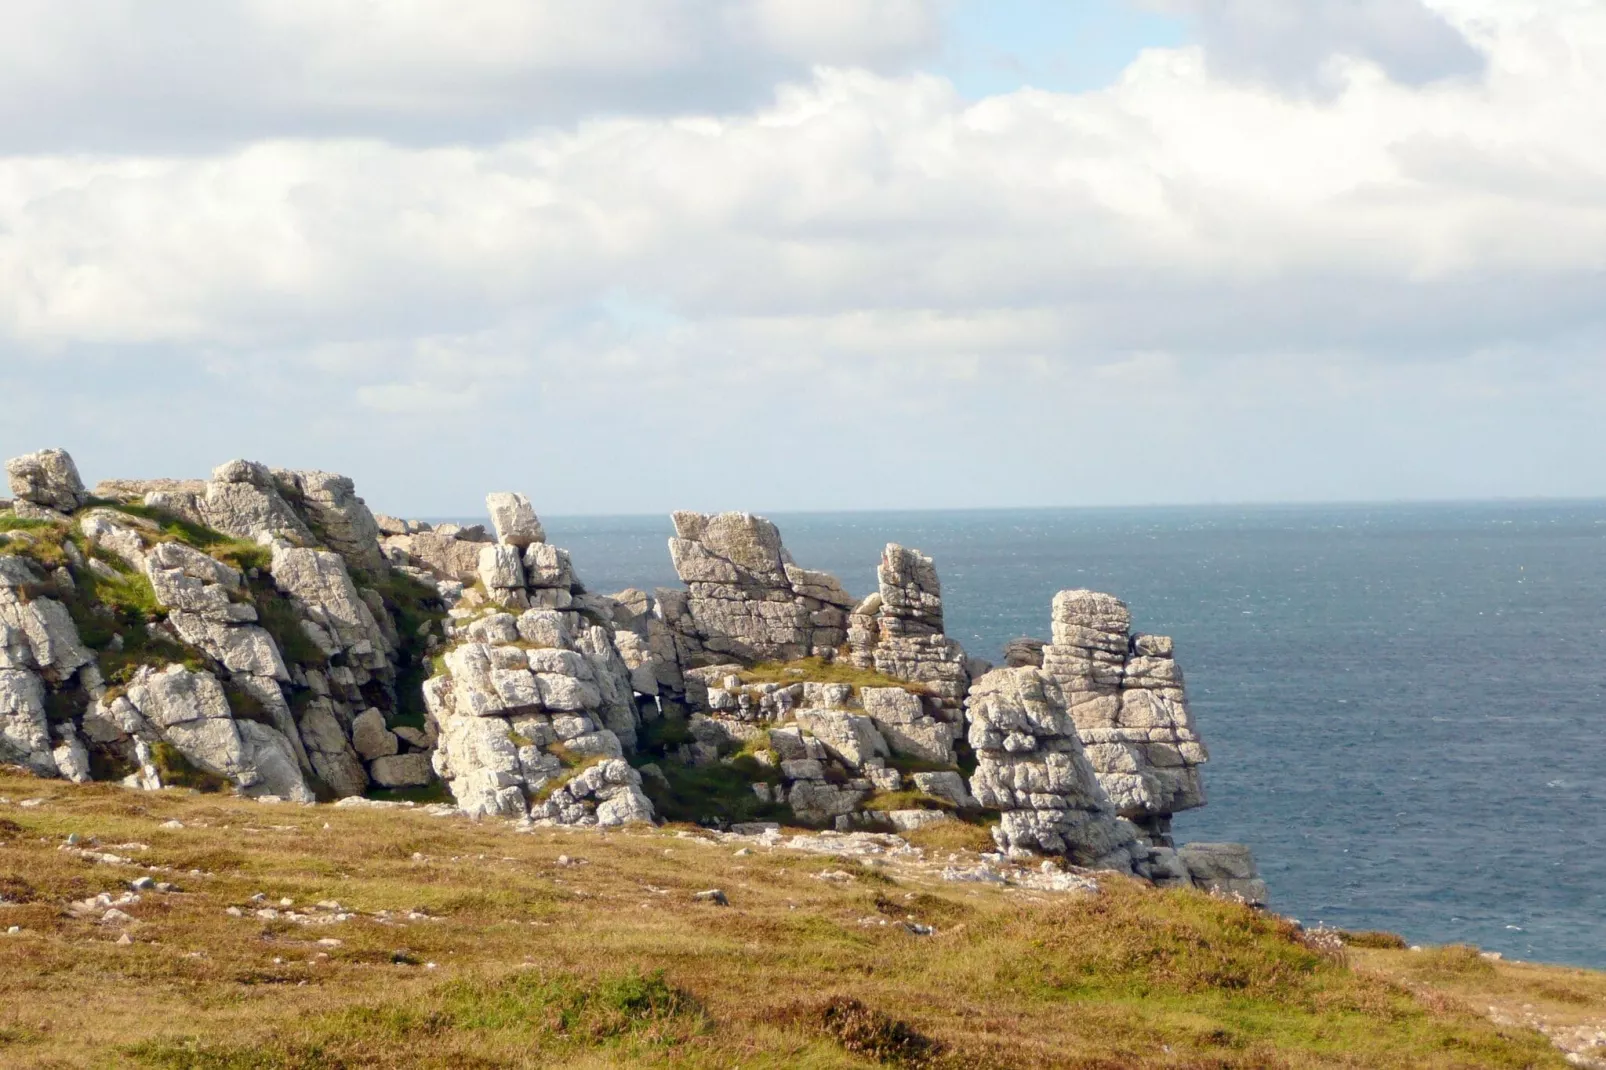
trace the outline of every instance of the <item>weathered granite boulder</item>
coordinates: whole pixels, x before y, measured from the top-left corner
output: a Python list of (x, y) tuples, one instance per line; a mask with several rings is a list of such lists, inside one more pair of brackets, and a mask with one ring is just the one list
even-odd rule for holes
[(1268, 900), (1267, 886), (1260, 876), (1249, 847), (1232, 843), (1189, 843), (1177, 848), (1176, 854), (1195, 887), (1219, 895), (1240, 899), (1252, 905), (1263, 906)]
[(1022, 637), (1010, 641), (1004, 648), (1004, 667), (1013, 668), (1029, 667), (1042, 668), (1044, 660), (1044, 647), (1048, 644), (1044, 640), (1027, 637)]
[(86, 503), (89, 497), (73, 459), (66, 451), (59, 449), (47, 449), (8, 460), (6, 466), (11, 490), (19, 502), (27, 503), (62, 514), (71, 513)]
[(91, 546), (113, 556), (133, 571), (145, 572), (149, 544), (158, 538), (158, 526), (154, 521), (103, 508), (87, 511), (79, 520), (79, 530)]
[(810, 656), (833, 657), (846, 638), (847, 611), (854, 603), (831, 575), (798, 567), (784, 549), (778, 529), (769, 520), (744, 513), (703, 514), (679, 511), (673, 515), (676, 534), (670, 541), (671, 560), (687, 589), (683, 601), (659, 592), (666, 622), (682, 637), (680, 662), (684, 667), (704, 651), (748, 662), (767, 660), (788, 661)]
[(26, 591), (44, 586), (45, 577), (42, 571), (20, 556), (0, 556), (0, 665), (29, 670), (51, 685), (64, 685), (80, 669), (93, 665), (93, 654), (84, 645), (65, 605), (57, 599), (43, 595), (27, 596)]
[(866, 713), (887, 742), (893, 754), (941, 764), (953, 764), (956, 759), (954, 744), (960, 733), (960, 726), (942, 718), (946, 711), (940, 702), (900, 688), (865, 688), (860, 689), (860, 700)]
[(487, 496), (487, 507), (499, 543), (523, 549), (532, 545), (545, 542), (545, 533), (528, 498), (522, 494), (510, 493), (493, 493)]
[(319, 536), (319, 540), (349, 562), (355, 568), (379, 572), (384, 570), (386, 563), (380, 547), (378, 525), (363, 499), (356, 495), (354, 483), (349, 477), (315, 470), (309, 471), (273, 470), (272, 477), (282, 496), (297, 506), (304, 513), (308, 527)]
[(143, 500), (143, 504), (238, 538), (253, 539), (264, 533), (287, 540), (296, 545), (311, 545), (316, 541), (308, 525), (283, 497), (267, 468), (253, 462), (233, 461), (216, 468), (210, 481), (200, 482), (152, 481), (121, 481), (96, 487), (101, 496), (117, 500)]
[(58, 772), (48, 725), (44, 684), (34, 672), (16, 668), (0, 668), (0, 762), (13, 762), (24, 765), (41, 775), (55, 776)]
[(1080, 865), (1132, 873), (1150, 853), (1133, 824), (1120, 820), (1083, 752), (1063, 691), (1054, 678), (1032, 668), (996, 669), (973, 684), (969, 698), (969, 740), (979, 762), (970, 784), (972, 794), (983, 806), (1002, 810), (1002, 821), (994, 834), (1001, 849), (1037, 851), (1063, 856)]
[(361, 596), (340, 553), (294, 547), (280, 540), (272, 543), (271, 576), (278, 589), (293, 600), (304, 617), (303, 628), (310, 638), (329, 656), (344, 655), (350, 664), (385, 673), (390, 671), (391, 645), (368, 603)]
[(481, 552), (485, 545), (483, 538), (469, 537), (475, 534), (459, 530), (453, 531), (420, 530), (382, 537), (383, 552), (392, 564), (421, 571), (435, 578), (457, 584), (460, 591), (463, 585), (471, 585), (477, 580)]
[(112, 701), (132, 709), (103, 713), (99, 719), (107, 723), (128, 723), (138, 726), (141, 721), (197, 769), (234, 782), (245, 795), (271, 795), (295, 801), (313, 802), (314, 796), (302, 776), (296, 752), (289, 740), (277, 729), (256, 722), (236, 720), (220, 683), (211, 673), (195, 673), (175, 665), (163, 670), (141, 668), (124, 695)]

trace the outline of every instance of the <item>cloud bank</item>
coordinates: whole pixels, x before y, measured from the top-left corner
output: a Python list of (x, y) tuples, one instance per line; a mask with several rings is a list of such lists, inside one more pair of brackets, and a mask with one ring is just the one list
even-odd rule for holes
[[(176, 115), (122, 116), (93, 77), (44, 98), (59, 117), (78, 107), (127, 132), (127, 147), (71, 122), (34, 149), (0, 158), (0, 388), (11, 400), (0, 442), (11, 453), (61, 439), (93, 470), (198, 470), (234, 454), (350, 468), (380, 505), (417, 512), (468, 510), (490, 484), (527, 488), (550, 511), (699, 507), (806, 508), (1606, 492), (1598, 463), (1606, 379), (1606, 142), (1606, 12), (1593, 3), (1390, 5), (1290, 5), (1292, 24), (1249, 0), (1196, 0), (1197, 44), (1145, 52), (1106, 90), (1072, 95), (1029, 90), (969, 102), (942, 78), (905, 69), (931, 46), (939, 10), (924, 4), (595, 4), (598, 22), (555, 19), (556, 5), (488, 5), (475, 23), (424, 0), (381, 8), (353, 4), (210, 4), (197, 32), (236, 37), (245, 71), (301, 54), (303, 96), (288, 73)], [(63, 33), (89, 56), (116, 27), (74, 31), (40, 5), (30, 33)], [(665, 31), (627, 40), (598, 29), (654, 9)], [(177, 95), (218, 72), (179, 63), (165, 83)], [(28, 145), (27, 119), (6, 114), (7, 143)], [(239, 121), (219, 137), (204, 118), (212, 106)], [(706, 70), (721, 49), (742, 53), (729, 69)], [(160, 38), (127, 63), (160, 63)]]

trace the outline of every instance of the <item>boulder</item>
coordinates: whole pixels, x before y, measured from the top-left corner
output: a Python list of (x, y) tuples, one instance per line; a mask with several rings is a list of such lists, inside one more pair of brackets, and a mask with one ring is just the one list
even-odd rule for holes
[(63, 514), (75, 511), (87, 502), (89, 497), (72, 457), (62, 449), (47, 449), (8, 460), (6, 466), (11, 490), (19, 501), (33, 504)]
[(433, 778), (430, 755), (419, 752), (405, 754), (397, 754), (378, 757), (370, 764), (370, 772), (373, 782), (381, 787), (394, 788), (423, 786), (429, 784)]
[(498, 543), (522, 549), (545, 541), (544, 531), (528, 498), (522, 494), (510, 493), (492, 493), (487, 496), (486, 503)]
[(867, 759), (889, 757), (891, 752), (886, 741), (877, 730), (875, 724), (869, 717), (844, 711), (832, 710), (802, 710), (797, 713), (797, 723), (821, 742), (832, 757), (855, 770), (862, 767)]
[(370, 708), (352, 720), (352, 745), (359, 755), (370, 761), (384, 757), (396, 755), (400, 749), (400, 742), (397, 736), (388, 729), (383, 713), (378, 708)]
[(58, 771), (49, 732), (43, 683), (34, 673), (17, 669), (0, 669), (0, 761), (23, 764), (41, 775), (54, 776)]
[(273, 470), (272, 477), (280, 491), (306, 513), (309, 524), (327, 545), (357, 568), (380, 572), (385, 571), (386, 563), (381, 551), (378, 525), (362, 498), (356, 495), (353, 481), (348, 477), (320, 471), (298, 471)]
[(1190, 843), (1177, 848), (1176, 854), (1195, 886), (1210, 893), (1239, 899), (1256, 906), (1265, 905), (1268, 897), (1266, 883), (1261, 879), (1250, 848), (1242, 844), (1222, 843)]
[(672, 561), (687, 590), (682, 594), (659, 591), (662, 619), (675, 636), (671, 644), (680, 665), (686, 666), (706, 652), (750, 662), (758, 660), (794, 660), (812, 655), (831, 658), (846, 639), (846, 608), (852, 602), (833, 576), (797, 567), (783, 548), (779, 531), (768, 519), (744, 513), (704, 514), (677, 511), (672, 517), (677, 535), (669, 541)]

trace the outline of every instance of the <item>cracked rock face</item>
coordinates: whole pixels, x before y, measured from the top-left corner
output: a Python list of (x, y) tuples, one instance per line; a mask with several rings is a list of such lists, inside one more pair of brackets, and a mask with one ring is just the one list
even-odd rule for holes
[[(499, 541), (475, 543), (476, 573), (485, 590), (466, 593), (452, 610), (447, 632), (453, 643), (442, 656), (445, 672), (425, 681), (424, 696), (438, 739), (432, 763), (465, 813), (476, 816), (502, 815), (568, 825), (612, 825), (652, 818), (652, 805), (641, 789), (641, 776), (620, 756), (635, 748), (639, 718), (635, 681), (657, 683), (650, 666), (628, 664), (617, 643), (618, 619), (632, 613), (611, 599), (586, 594), (565, 551), (545, 544), (539, 521), (523, 495), (493, 494), (487, 499)], [(645, 654), (643, 635), (630, 631), (627, 645), (638, 658)]]
[(1205, 805), (1205, 794), (1199, 767), (1208, 759), (1186, 700), (1182, 674), (1174, 659), (1170, 638), (1133, 634), (1128, 606), (1111, 596), (1084, 590), (1060, 591), (1053, 603), (1053, 642), (1043, 647), (1043, 671), (1059, 683), (1087, 754), (1104, 788), (1122, 815), (1140, 823), (1161, 841), (1168, 835), (1173, 813)]
[(789, 661), (811, 656), (831, 657), (846, 640), (847, 611), (854, 603), (832, 575), (798, 567), (783, 548), (778, 528), (768, 520), (745, 513), (703, 514), (679, 511), (672, 515), (677, 535), (669, 541), (673, 565), (687, 588), (682, 601), (660, 592), (660, 601), (666, 603), (665, 619), (690, 643), (681, 662), (705, 650), (748, 662), (767, 660)]
[(1134, 873), (1137, 862), (1149, 855), (1134, 826), (1119, 819), (1083, 751), (1059, 682), (1035, 668), (996, 669), (974, 683), (969, 697), (969, 740), (977, 755), (978, 767), (970, 782), (971, 792), (981, 805), (1002, 811), (1002, 821), (995, 834), (1001, 849), (1038, 851), (1064, 856), (1079, 864)]
[(888, 544), (878, 568), (879, 591), (854, 607), (846, 637), (853, 663), (900, 680), (920, 684), (939, 701), (931, 712), (938, 719), (958, 727), (962, 722), (964, 701), (970, 683), (969, 660), (959, 643), (943, 635), (944, 620), (940, 582), (932, 558), (895, 544)]
[(196, 769), (233, 782), (246, 796), (271, 795), (293, 801), (310, 802), (315, 798), (303, 778), (294, 745), (279, 730), (256, 722), (237, 720), (219, 681), (210, 673), (194, 673), (178, 665), (159, 671), (148, 667), (140, 669), (126, 693), (98, 712), (97, 720), (144, 742), (162, 741), (173, 747)]
[(491, 493), (487, 498), (487, 506), (498, 543), (523, 549), (532, 545), (545, 542), (545, 533), (528, 498), (521, 493)]
[(48, 727), (44, 687), (38, 676), (31, 672), (18, 669), (0, 669), (0, 761), (15, 762), (26, 766), (41, 775), (54, 776), (58, 771)]
[(19, 500), (63, 514), (70, 513), (85, 504), (89, 497), (72, 457), (61, 449), (47, 449), (8, 460), (6, 465), (11, 491)]

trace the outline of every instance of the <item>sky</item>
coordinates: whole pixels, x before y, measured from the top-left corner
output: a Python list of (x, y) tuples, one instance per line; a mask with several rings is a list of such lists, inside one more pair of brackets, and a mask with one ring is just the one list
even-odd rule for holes
[(476, 514), (488, 490), (523, 490), (544, 514), (649, 513), (678, 508), (784, 511), (1606, 495), (1606, 5), (1597, 0), (568, 0), (78, 0), (10, 0), (0, 14), (0, 456), (61, 445), (88, 478), (201, 475), (232, 457), (345, 472), (375, 509), (413, 516)]

